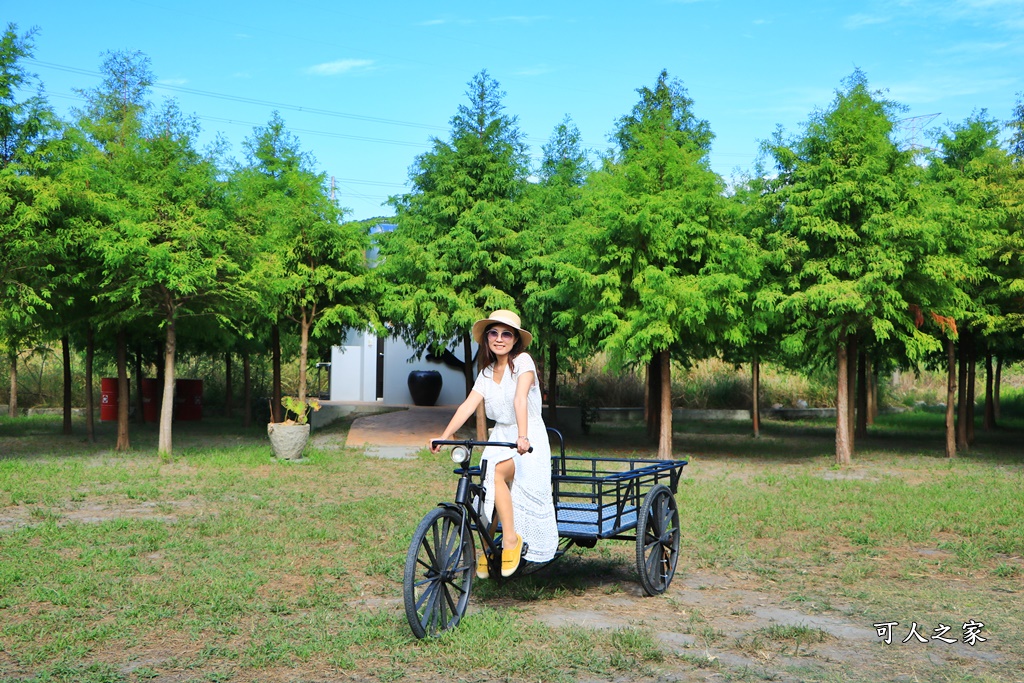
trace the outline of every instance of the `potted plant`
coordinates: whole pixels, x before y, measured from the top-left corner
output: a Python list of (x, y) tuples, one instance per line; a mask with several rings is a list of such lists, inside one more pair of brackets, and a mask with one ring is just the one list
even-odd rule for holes
[(311, 398), (304, 401), (294, 397), (287, 396), (282, 398), (282, 404), (288, 413), (295, 414), (295, 419), (287, 418), (283, 423), (268, 422), (268, 434), (274, 455), (279, 458), (292, 461), (301, 459), (302, 453), (309, 437), (310, 427), (308, 420), (310, 412), (320, 410), (320, 402), (315, 398)]

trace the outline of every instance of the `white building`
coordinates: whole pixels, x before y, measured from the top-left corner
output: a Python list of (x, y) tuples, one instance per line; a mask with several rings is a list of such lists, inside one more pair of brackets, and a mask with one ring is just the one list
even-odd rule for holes
[(340, 345), (332, 348), (330, 372), (330, 400), (344, 402), (380, 402), (386, 405), (412, 405), (413, 399), (408, 388), (408, 374), (415, 370), (437, 370), (442, 375), (442, 389), (436, 405), (458, 405), (466, 398), (464, 374), (461, 370), (436, 360), (415, 357), (415, 351), (399, 338), (394, 337), (380, 338), (368, 333), (350, 331)]
[[(380, 338), (368, 333), (349, 331), (339, 346), (332, 347), (330, 373), (330, 400), (344, 402), (380, 402), (386, 405), (413, 405), (413, 399), (408, 387), (409, 372), (416, 370), (436, 370), (442, 374), (442, 389), (436, 405), (459, 405), (466, 397), (464, 374), (462, 370), (436, 360), (428, 360), (425, 355), (417, 360), (414, 349), (397, 337)], [(370, 228), (370, 235), (393, 231), (397, 226), (392, 223), (380, 223)], [(375, 265), (378, 253), (377, 247), (372, 247), (366, 255), (371, 268)], [(478, 346), (473, 343), (473, 354)], [(476, 376), (475, 365), (472, 376)]]

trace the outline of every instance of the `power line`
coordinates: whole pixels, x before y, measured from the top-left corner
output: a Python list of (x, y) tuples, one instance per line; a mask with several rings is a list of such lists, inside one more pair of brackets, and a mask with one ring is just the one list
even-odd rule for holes
[[(412, 147), (424, 149), (429, 148), (428, 144), (390, 139), (351, 135), (333, 132), (289, 127), (288, 130), (291, 132), (324, 137), (336, 138)], [(207, 116), (196, 114), (195, 117), (200, 120), (235, 125), (243, 125), (249, 127), (256, 127), (264, 124), (234, 119)], [(47, 93), (49, 97), (73, 100), (83, 102), (87, 101), (84, 97), (71, 95)]]
[[(428, 130), (447, 131), (448, 129), (432, 125), (335, 111), (311, 107), (307, 107), (182, 87), (158, 83), (151, 86), (155, 89), (161, 89), (229, 101), (313, 114)], [(412, 142), (383, 138), (378, 138), (307, 129), (288, 128), (293, 132), (317, 136), (428, 149), (431, 145), (420, 142)], [(33, 63), (47, 68), (94, 77), (102, 78), (102, 73), (76, 67), (29, 59)], [(254, 127), (262, 124), (243, 121), (237, 119), (196, 115), (201, 120)], [(711, 157), (755, 158), (757, 154), (727, 152), (711, 152)], [(529, 143), (537, 143), (537, 139), (524, 134), (522, 138)], [(535, 152), (529, 155), (534, 160), (542, 160), (542, 155)], [(55, 96), (84, 101), (84, 98), (65, 95)], [(600, 154), (596, 146), (589, 146), (586, 148)], [(931, 121), (938, 114), (926, 118)]]
[[(252, 98), (200, 90), (165, 84), (155, 83), (152, 88), (179, 92), (217, 99), (287, 110), (362, 121), (430, 130), (446, 131), (448, 128), (426, 124), (342, 112), (312, 107), (307, 107)], [(102, 74), (94, 71), (32, 59), (26, 60), (44, 67), (62, 71), (102, 78)]]
[[(372, 137), (358, 136), (339, 133), (298, 128), (294, 128), (289, 126), (288, 131), (296, 133), (302, 133), (319, 136), (395, 145), (419, 148), (424, 149), (430, 147), (427, 144)], [(197, 115), (197, 117), (203, 120), (236, 125), (244, 125), (252, 127), (264, 125), (235, 119), (230, 119)]]

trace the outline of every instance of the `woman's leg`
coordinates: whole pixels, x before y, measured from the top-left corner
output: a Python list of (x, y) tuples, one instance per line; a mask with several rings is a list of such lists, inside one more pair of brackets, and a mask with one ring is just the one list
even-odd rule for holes
[(496, 516), (502, 525), (502, 547), (512, 547), (516, 544), (517, 536), (515, 528), (512, 502), (510, 489), (515, 475), (515, 463), (513, 459), (508, 459), (496, 464), (494, 472), (494, 496)]

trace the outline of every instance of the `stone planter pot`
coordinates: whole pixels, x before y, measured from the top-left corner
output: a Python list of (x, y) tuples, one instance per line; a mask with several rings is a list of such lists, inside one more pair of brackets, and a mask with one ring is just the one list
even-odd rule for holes
[(303, 450), (309, 438), (310, 424), (297, 424), (269, 423), (267, 430), (273, 452), (276, 457), (286, 460), (294, 461), (301, 459)]
[(439, 371), (433, 370), (425, 371), (411, 371), (408, 377), (407, 384), (415, 406), (431, 406), (435, 405), (442, 389), (443, 379)]

